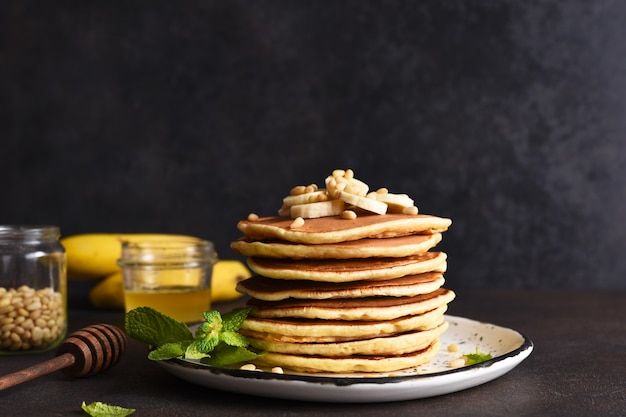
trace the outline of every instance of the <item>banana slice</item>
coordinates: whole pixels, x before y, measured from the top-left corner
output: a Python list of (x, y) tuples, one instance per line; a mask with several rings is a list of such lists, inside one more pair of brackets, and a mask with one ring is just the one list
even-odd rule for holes
[(345, 204), (343, 200), (337, 199), (333, 199), (333, 200), (304, 204), (293, 205), (290, 209), (290, 217), (294, 219), (298, 217), (307, 218), (316, 218), (339, 215), (344, 210)]
[(348, 193), (344, 191), (339, 193), (339, 198), (346, 203), (360, 208), (365, 210), (379, 214), (386, 214), (388, 207), (386, 203), (379, 201), (375, 199)]
[(318, 190), (318, 191), (300, 194), (298, 195), (290, 195), (284, 198), (283, 199), (283, 207), (287, 208), (296, 205), (305, 204), (324, 201), (328, 200), (328, 195), (325, 190)]
[(414, 200), (410, 198), (407, 194), (400, 194), (386, 193), (374, 192), (367, 195), (372, 198), (385, 203), (388, 205), (388, 212), (393, 213), (404, 213), (406, 208), (407, 209), (414, 206)]

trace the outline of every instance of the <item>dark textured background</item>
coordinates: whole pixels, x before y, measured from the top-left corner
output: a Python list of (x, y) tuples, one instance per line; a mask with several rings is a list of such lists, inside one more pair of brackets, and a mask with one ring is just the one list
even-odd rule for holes
[(235, 223), (250, 212), (273, 215), (293, 184), (320, 183), (335, 168), (351, 168), (372, 187), (411, 194), (422, 212), (452, 217), (454, 223), (441, 246), (449, 255), (449, 287), (529, 287), (626, 288), (626, 228), (623, 214), (626, 209), (626, 40), (626, 2), (598, 0), (492, 1), (223, 1), (116, 1), (0, 2), (0, 171), (2, 223), (54, 223), (66, 234), (102, 231), (190, 233), (214, 240), (222, 258), (234, 257), (228, 243), (239, 236)]

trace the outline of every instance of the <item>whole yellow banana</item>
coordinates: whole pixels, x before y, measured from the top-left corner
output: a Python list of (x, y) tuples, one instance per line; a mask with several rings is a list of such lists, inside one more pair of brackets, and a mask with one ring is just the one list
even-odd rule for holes
[(213, 267), (211, 288), (212, 300), (214, 302), (230, 301), (235, 300), (243, 295), (236, 290), (237, 283), (250, 277), (251, 273), (245, 264), (237, 260), (219, 260)]
[[(222, 302), (235, 300), (243, 295), (235, 290), (238, 282), (250, 277), (250, 272), (245, 264), (237, 260), (219, 260), (213, 267), (211, 290), (212, 302)], [(105, 278), (101, 281), (90, 291), (89, 298), (93, 306), (97, 308), (124, 309), (124, 298), (122, 276), (119, 271)]]
[(123, 241), (169, 240), (184, 239), (198, 239), (192, 236), (177, 234), (125, 234), (103, 233), (87, 233), (68, 236), (61, 239), (61, 244), (65, 247), (67, 260), (67, 272), (69, 280), (94, 280), (103, 278), (119, 271), (117, 261), (121, 255), (121, 245)]

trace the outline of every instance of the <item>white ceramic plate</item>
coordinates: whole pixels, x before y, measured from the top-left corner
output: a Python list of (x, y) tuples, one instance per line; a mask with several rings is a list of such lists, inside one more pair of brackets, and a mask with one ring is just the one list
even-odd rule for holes
[[(460, 317), (445, 315), (450, 327), (440, 338), (442, 348), (436, 357), (427, 365), (391, 374), (365, 375), (361, 374), (333, 375), (278, 373), (225, 368), (214, 368), (195, 361), (178, 359), (158, 362), (170, 373), (184, 380), (207, 387), (226, 391), (268, 397), (299, 400), (329, 402), (386, 402), (425, 398), (454, 392), (477, 386), (497, 378), (508, 372), (529, 356), (533, 349), (533, 342), (515, 330)], [(449, 362), (465, 353), (474, 353), (477, 348), (484, 353), (490, 352), (494, 358), (481, 363), (453, 369), (449, 367)], [(458, 344), (461, 350), (455, 353), (448, 352), (447, 346), (451, 344)]]

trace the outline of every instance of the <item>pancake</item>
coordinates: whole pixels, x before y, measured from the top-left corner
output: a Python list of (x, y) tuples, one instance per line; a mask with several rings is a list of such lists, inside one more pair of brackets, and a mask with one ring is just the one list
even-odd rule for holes
[(275, 318), (286, 317), (331, 320), (346, 320), (367, 321), (390, 320), (405, 316), (422, 314), (433, 309), (447, 304), (454, 299), (455, 295), (453, 291), (444, 288), (440, 288), (431, 293), (419, 295), (412, 297), (374, 297), (347, 299), (307, 300), (288, 299), (277, 301), (265, 301), (252, 298), (247, 301), (247, 306), (252, 307), (249, 316), (263, 318)]
[(307, 280), (285, 280), (268, 278), (256, 275), (238, 283), (236, 288), (240, 292), (260, 300), (271, 301), (276, 301), (290, 298), (305, 299), (356, 298), (379, 296), (391, 296), (395, 297), (412, 296), (429, 293), (441, 287), (445, 281), (441, 272), (429, 272), (415, 275), (409, 275), (393, 279), (378, 281), (357, 281), (336, 283), (332, 282), (319, 282)]
[(259, 339), (247, 335), (248, 340), (251, 346), (262, 351), (301, 355), (316, 355), (328, 357), (342, 357), (356, 355), (400, 355), (421, 350), (427, 347), (448, 328), (448, 323), (444, 321), (437, 326), (430, 329), (368, 339), (323, 343), (293, 343)]
[(422, 350), (402, 355), (365, 355), (349, 357), (330, 357), (298, 355), (268, 352), (259, 358), (257, 362), (266, 364), (270, 366), (279, 366), (291, 369), (298, 372), (315, 373), (327, 372), (332, 373), (356, 373), (360, 372), (371, 373), (386, 373), (419, 366), (429, 362), (433, 359), (439, 350), (441, 344), (439, 339), (435, 339), (429, 346)]
[(410, 235), (384, 239), (368, 238), (344, 242), (310, 245), (275, 240), (267, 241), (255, 241), (248, 238), (243, 238), (231, 243), (231, 249), (245, 256), (258, 257), (302, 259), (339, 259), (381, 257), (403, 257), (425, 252), (434, 247), (440, 242), (442, 237), (441, 233), (420, 235)]
[(337, 216), (306, 219), (302, 226), (292, 229), (293, 219), (275, 216), (263, 217), (253, 221), (243, 220), (238, 223), (237, 227), (244, 235), (253, 240), (271, 240), (275, 239), (304, 244), (323, 244), (343, 242), (367, 238), (386, 238), (416, 234), (426, 234), (441, 233), (447, 230), (452, 223), (450, 219), (424, 214), (411, 215), (390, 213), (384, 215), (362, 212), (354, 219), (350, 220)]
[(257, 274), (270, 278), (294, 280), (307, 280), (329, 282), (347, 282), (365, 280), (383, 280), (429, 272), (446, 272), (446, 254), (442, 252), (426, 252), (424, 253), (401, 258), (377, 258), (330, 260), (296, 260), (248, 257), (247, 263), (251, 270)]
[(278, 319), (273, 320), (254, 318), (247, 318), (240, 330), (241, 334), (258, 339), (280, 342), (301, 343), (326, 343), (365, 339), (385, 336), (413, 331), (423, 331), (437, 326), (445, 320), (443, 316), (448, 306), (442, 306), (423, 314), (403, 317), (393, 320), (365, 322), (350, 322), (334, 320)]

